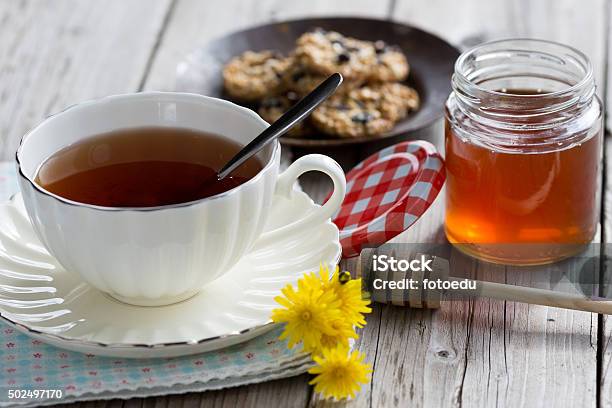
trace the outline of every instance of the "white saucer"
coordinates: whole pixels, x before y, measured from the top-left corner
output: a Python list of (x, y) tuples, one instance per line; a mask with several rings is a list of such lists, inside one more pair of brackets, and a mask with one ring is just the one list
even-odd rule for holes
[[(336, 226), (330, 221), (320, 225), (314, 225), (298, 234), (264, 245), (257, 244), (231, 271), (202, 289), (196, 296), (177, 304), (161, 307), (145, 307), (131, 306), (115, 300), (82, 282), (78, 274), (64, 270), (44, 248), (36, 236), (23, 207), (21, 196), (17, 195), (10, 202), (0, 205), (0, 318), (24, 333), (56, 346), (75, 351), (108, 356), (141, 358), (150, 357), (169, 357), (203, 352), (221, 348), (251, 339), (274, 327), (269, 318), (272, 309), (278, 306), (273, 299), (287, 283), (294, 283), (306, 272), (318, 270), (320, 263), (334, 264), (340, 259), (341, 249)], [(275, 196), (272, 211), (274, 219), (265, 229), (272, 229), (299, 218), (317, 207), (304, 192), (295, 191), (291, 200)]]

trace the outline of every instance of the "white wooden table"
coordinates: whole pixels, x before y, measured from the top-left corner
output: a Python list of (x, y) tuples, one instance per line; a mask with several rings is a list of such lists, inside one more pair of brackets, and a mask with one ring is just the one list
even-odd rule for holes
[[(0, 159), (12, 160), (20, 136), (44, 117), (73, 103), (104, 95), (145, 90), (173, 90), (176, 63), (190, 51), (214, 37), (252, 25), (289, 18), (318, 15), (356, 15), (392, 19), (414, 25), (440, 35), (452, 43), (468, 45), (500, 37), (516, 36), (544, 38), (568, 43), (587, 53), (594, 64), (600, 96), (606, 100), (610, 49), (607, 36), (612, 18), (610, 3), (605, 0), (318, 0), (300, 1), (260, 0), (0, 0)], [(412, 310), (376, 305), (357, 345), (374, 365), (373, 380), (349, 406), (488, 406), (589, 407), (612, 406), (612, 325), (606, 316), (484, 299), (448, 303), (438, 312)], [(307, 384), (308, 376), (304, 375), (262, 384), (199, 394), (81, 404), (85, 406), (224, 406), (324, 406)], [(443, 199), (438, 199), (430, 211), (401, 239), (408, 243), (442, 240)], [(610, 179), (604, 177), (600, 239), (604, 242), (612, 240), (612, 200)], [(516, 282), (525, 278), (513, 268), (491, 267), (478, 273)], [(305, 179), (304, 188), (320, 199), (327, 188), (316, 179)], [(442, 130), (438, 124), (422, 136), (439, 142)], [(612, 145), (606, 141), (607, 156), (612, 155)], [(354, 270), (354, 261), (343, 266)]]

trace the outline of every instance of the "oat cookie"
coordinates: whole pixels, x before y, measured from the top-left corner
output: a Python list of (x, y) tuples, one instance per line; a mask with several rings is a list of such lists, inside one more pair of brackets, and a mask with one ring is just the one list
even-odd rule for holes
[(379, 40), (374, 43), (377, 61), (370, 74), (369, 80), (378, 82), (399, 81), (403, 81), (408, 77), (409, 69), (409, 65), (405, 56), (399, 48), (394, 46), (390, 46), (384, 42)]
[(379, 135), (389, 131), (393, 126), (395, 122), (387, 118), (383, 117), (382, 112), (376, 108), (374, 104), (361, 102), (346, 95), (342, 95), (332, 97), (312, 113), (311, 119), (314, 126), (324, 132), (329, 134), (346, 138)]
[(376, 136), (390, 131), (398, 120), (402, 119), (409, 111), (418, 108), (418, 96), (413, 89), (397, 83), (381, 83), (363, 87), (353, 90), (347, 94), (334, 96), (314, 111), (311, 117), (313, 125), (324, 132), (342, 137)]
[(311, 117), (313, 125), (322, 131), (329, 134), (346, 138), (379, 135), (391, 130), (395, 122), (389, 119), (383, 117), (381, 112), (374, 107), (359, 102), (345, 96), (340, 96), (332, 99), (326, 102), (313, 112)]
[[(259, 115), (268, 123), (272, 123), (278, 119), (292, 106), (299, 101), (300, 97), (297, 93), (289, 91), (281, 95), (269, 96), (263, 99), (258, 110)], [(308, 127), (305, 122), (301, 122), (293, 127), (287, 134), (288, 136), (299, 137), (308, 133)]]
[(402, 119), (411, 111), (418, 109), (420, 102), (417, 92), (412, 88), (399, 83), (377, 83), (362, 87), (354, 90), (349, 93), (349, 97), (366, 104), (374, 105), (381, 113), (384, 117), (396, 122)]
[(291, 64), (291, 58), (286, 58), (276, 52), (270, 51), (266, 51), (256, 52), (248, 51), (233, 59), (224, 67), (223, 72), (224, 86), (229, 95), (234, 98), (245, 101), (253, 101), (258, 100), (277, 91), (282, 85), (282, 78), (284, 73)]
[(338, 32), (319, 30), (305, 33), (297, 40), (295, 54), (298, 62), (312, 72), (324, 75), (330, 75), (335, 72), (341, 73), (346, 80), (363, 80), (369, 77), (373, 67), (376, 63), (377, 58), (374, 46), (371, 42), (363, 41), (344, 36)]

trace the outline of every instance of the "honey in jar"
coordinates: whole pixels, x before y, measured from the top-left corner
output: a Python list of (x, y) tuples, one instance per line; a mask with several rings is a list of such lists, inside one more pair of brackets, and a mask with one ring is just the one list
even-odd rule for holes
[(457, 62), (453, 79), (453, 91), (446, 104), (445, 148), (447, 177), (445, 230), (448, 240), (470, 255), (489, 261), (508, 264), (541, 264), (564, 258), (577, 252), (593, 239), (598, 225), (602, 137), (601, 104), (596, 96), (591, 66), (587, 58), (577, 50), (555, 43), (533, 40), (504, 40), (483, 45), (464, 53)]

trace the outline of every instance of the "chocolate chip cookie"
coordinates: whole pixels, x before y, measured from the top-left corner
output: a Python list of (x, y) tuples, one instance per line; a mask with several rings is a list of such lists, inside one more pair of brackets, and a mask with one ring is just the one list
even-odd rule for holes
[(371, 42), (363, 41), (348, 37), (336, 32), (318, 29), (304, 34), (296, 41), (295, 55), (299, 63), (313, 73), (324, 75), (330, 75), (335, 72), (341, 73), (346, 80), (365, 80), (371, 75), (372, 67), (376, 64), (377, 58), (374, 46)]
[(282, 85), (283, 74), (292, 63), (292, 59), (283, 57), (282, 55), (272, 51), (266, 51), (256, 52), (248, 51), (233, 59), (224, 67), (223, 72), (224, 86), (227, 92), (231, 97), (244, 101), (253, 101), (258, 100), (279, 90)]
[(398, 120), (402, 119), (410, 111), (417, 108), (419, 103), (417, 93), (413, 89), (398, 83), (380, 83), (359, 88), (351, 91), (347, 94), (334, 96), (320, 106), (311, 116), (313, 125), (322, 131), (337, 136), (346, 138), (368, 136), (376, 136), (390, 131)]

